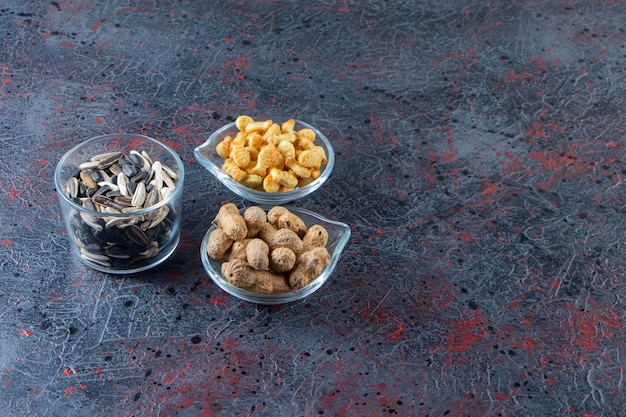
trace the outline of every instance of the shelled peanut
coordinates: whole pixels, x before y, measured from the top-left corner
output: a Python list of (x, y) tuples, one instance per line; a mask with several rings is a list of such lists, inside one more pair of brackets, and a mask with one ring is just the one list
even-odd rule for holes
[(213, 222), (216, 228), (210, 233), (206, 249), (208, 256), (217, 260), (224, 260), (221, 266), (222, 275), (229, 283), (249, 291), (259, 293), (283, 293), (305, 287), (318, 277), (322, 271), (330, 262), (330, 255), (326, 247), (328, 240), (328, 232), (321, 224), (315, 224), (308, 227), (300, 217), (281, 206), (275, 206), (266, 212), (261, 207), (251, 206), (241, 214), (234, 203), (228, 203), (221, 206)]
[(224, 159), (222, 170), (236, 181), (250, 188), (271, 193), (291, 191), (299, 187), (303, 187), (315, 180), (321, 175), (321, 167), (327, 163), (327, 157), (325, 149), (315, 143), (316, 134), (313, 130), (306, 128), (294, 130), (295, 120), (290, 119), (278, 125), (271, 120), (255, 121), (250, 116), (240, 115), (235, 122), (238, 131), (234, 136), (226, 135), (216, 146), (216, 153)]

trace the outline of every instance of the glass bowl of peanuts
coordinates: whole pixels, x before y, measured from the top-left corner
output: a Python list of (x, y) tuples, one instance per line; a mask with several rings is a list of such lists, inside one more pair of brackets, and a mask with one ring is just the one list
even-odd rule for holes
[(246, 301), (266, 305), (277, 305), (300, 300), (314, 293), (329, 280), (351, 235), (351, 228), (342, 222), (331, 220), (311, 211), (290, 206), (275, 206), (259, 205), (240, 209), (232, 203), (223, 204), (201, 242), (201, 259), (206, 272), (217, 286), (229, 294)]
[(213, 132), (208, 140), (194, 150), (197, 161), (229, 189), (242, 198), (258, 204), (275, 205), (284, 204), (301, 198), (317, 190), (328, 180), (334, 167), (335, 157), (333, 148), (327, 137), (313, 126), (298, 120), (290, 119), (282, 121), (275, 119), (255, 120), (245, 115)]

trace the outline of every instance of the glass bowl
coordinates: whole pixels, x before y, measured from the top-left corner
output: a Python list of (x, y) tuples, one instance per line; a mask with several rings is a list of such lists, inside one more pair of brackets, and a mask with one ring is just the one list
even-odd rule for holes
[[(234, 122), (227, 124), (213, 133), (206, 142), (199, 146), (194, 151), (197, 161), (229, 189), (242, 198), (258, 204), (273, 205), (281, 205), (304, 197), (320, 188), (330, 176), (335, 162), (335, 155), (331, 144), (325, 135), (315, 128), (306, 123), (296, 120), (293, 130), (299, 130), (305, 128), (311, 129), (316, 135), (315, 144), (324, 147), (327, 158), (327, 163), (321, 167), (321, 175), (315, 180), (303, 187), (299, 187), (292, 191), (271, 193), (250, 188), (236, 181), (223, 171), (221, 167), (225, 159), (217, 154), (216, 146), (227, 135), (235, 136), (238, 130)], [(279, 119), (271, 119), (277, 124)]]
[[(171, 148), (152, 138), (143, 135), (118, 133), (99, 136), (87, 140), (73, 147), (58, 162), (55, 172), (55, 185), (72, 253), (76, 254), (82, 263), (106, 273), (125, 274), (143, 271), (160, 264), (175, 252), (180, 238), (184, 168), (182, 160)], [(100, 157), (104, 159), (95, 163), (91, 159)], [(150, 158), (141, 157), (142, 152)], [(159, 162), (161, 169), (155, 168)], [(157, 171), (159, 180), (155, 180)], [(127, 180), (120, 180), (122, 176)]]
[[(267, 305), (274, 305), (292, 302), (306, 297), (313, 293), (329, 280), (350, 237), (351, 232), (349, 226), (341, 222), (330, 220), (316, 213), (303, 209), (285, 206), (288, 210), (297, 215), (304, 221), (307, 227), (317, 224), (324, 226), (327, 230), (329, 235), (328, 242), (326, 247), (331, 257), (330, 262), (323, 270), (319, 276), (308, 285), (300, 289), (288, 292), (275, 294), (262, 294), (251, 292), (230, 284), (221, 274), (221, 266), (224, 260), (216, 260), (209, 257), (206, 248), (210, 234), (216, 226), (209, 228), (202, 241), (200, 250), (202, 262), (207, 273), (216, 285), (228, 293), (240, 299), (250, 302)], [(260, 206), (266, 211), (272, 207)], [(239, 211), (244, 213), (245, 208)]]

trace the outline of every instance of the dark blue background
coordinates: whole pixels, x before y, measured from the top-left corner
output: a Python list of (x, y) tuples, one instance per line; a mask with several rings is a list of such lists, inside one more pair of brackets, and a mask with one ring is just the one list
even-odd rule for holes
[[(321, 1), (17, 1), (8, 0), (0, 8), (0, 403), (7, 416), (447, 416), (616, 416), (624, 414), (626, 227), (624, 106), (626, 79), (626, 9), (623, 0)], [(326, 133), (338, 154), (332, 177), (319, 191), (295, 204), (352, 226), (352, 237), (331, 281), (308, 299), (279, 307), (256, 306), (228, 296), (211, 282), (200, 263), (199, 243), (222, 202), (249, 204), (229, 192), (194, 160), (193, 149), (213, 131), (241, 114), (301, 119)], [(114, 132), (143, 133), (170, 144), (185, 161), (186, 175), (181, 245), (165, 265), (133, 276), (113, 276), (90, 270), (71, 257), (53, 183), (54, 166), (66, 150), (91, 136)]]

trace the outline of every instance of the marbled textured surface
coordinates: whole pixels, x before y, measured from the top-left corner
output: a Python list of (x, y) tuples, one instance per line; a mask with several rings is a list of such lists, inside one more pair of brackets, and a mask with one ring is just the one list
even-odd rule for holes
[[(626, 6), (623, 0), (265, 1), (7, 0), (0, 2), (0, 362), (0, 405), (5, 416), (421, 416), (619, 416), (626, 408), (625, 160)], [(204, 273), (199, 255), (199, 243), (222, 201), (248, 204), (230, 193), (194, 161), (193, 150), (211, 131), (241, 114), (301, 119), (326, 132), (338, 155), (333, 176), (319, 191), (295, 204), (352, 225), (352, 237), (331, 282), (304, 301), (269, 308), (242, 302), (220, 291)], [(54, 166), (65, 150), (91, 136), (114, 132), (143, 133), (170, 144), (187, 164), (181, 245), (165, 265), (137, 275), (111, 276), (88, 269), (70, 255), (53, 183)]]

